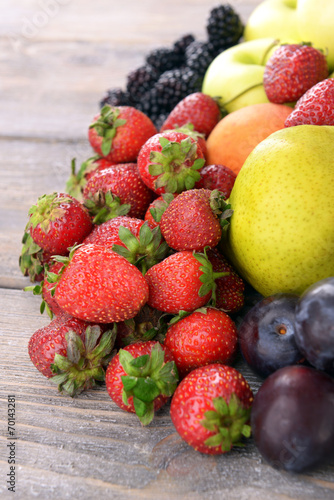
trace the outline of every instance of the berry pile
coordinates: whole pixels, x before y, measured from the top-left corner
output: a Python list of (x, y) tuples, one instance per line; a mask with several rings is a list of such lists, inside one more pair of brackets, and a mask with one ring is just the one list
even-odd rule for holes
[[(223, 116), (215, 99), (200, 92), (197, 84), (202, 80), (209, 58), (239, 41), (243, 26), (230, 6), (220, 6), (211, 11), (207, 27), (208, 40), (202, 43), (189, 34), (176, 41), (172, 48), (160, 48), (147, 55), (144, 65), (128, 75), (127, 90), (115, 89), (108, 92), (100, 112), (88, 127), (88, 140), (95, 154), (82, 164), (77, 174), (74, 163), (65, 191), (41, 196), (29, 210), (19, 267), (33, 284), (25, 289), (42, 296), (41, 310), (49, 313), (51, 323), (33, 333), (27, 349), (32, 363), (64, 393), (73, 396), (103, 383), (112, 400), (123, 410), (136, 414), (144, 426), (150, 424), (156, 412), (171, 398), (170, 415), (176, 430), (187, 443), (204, 454), (220, 454), (242, 445), (252, 432), (259, 450), (272, 465), (297, 472), (333, 459), (334, 375), (334, 277), (315, 284), (302, 295), (276, 294), (253, 303), (246, 291), (252, 292), (224, 255), (224, 240), (233, 211), (228, 200), (237, 175), (223, 165), (206, 165), (206, 139)], [(250, 367), (265, 380), (255, 397), (247, 381), (233, 366), (239, 349)], [(273, 89), (271, 72), (291, 63), (282, 57), (279, 64), (268, 65), (267, 90), (277, 97), (280, 90), (286, 101), (291, 86)], [(281, 443), (296, 443), (295, 449), (282, 449)], [(237, 329), (236, 313), (244, 318)], [(332, 79), (319, 82), (322, 86), (332, 85)], [(326, 439), (317, 430), (320, 424)], [(313, 85), (313, 80), (305, 83), (308, 88)]]
[(127, 74), (125, 89), (117, 88), (111, 88), (101, 100), (100, 104), (102, 108), (106, 104), (113, 106), (133, 106), (149, 116), (158, 129), (176, 104), (188, 95), (201, 90), (203, 80), (206, 70), (215, 57), (224, 50), (238, 43), (242, 36), (244, 27), (238, 14), (230, 5), (224, 4), (213, 8), (210, 12), (206, 27), (207, 35), (207, 40), (198, 40), (191, 34), (187, 34), (176, 40), (171, 47), (162, 47), (153, 50), (146, 55), (144, 64)]

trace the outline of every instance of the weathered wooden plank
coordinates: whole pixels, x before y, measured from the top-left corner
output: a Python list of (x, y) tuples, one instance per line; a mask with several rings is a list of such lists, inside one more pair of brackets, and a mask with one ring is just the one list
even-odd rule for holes
[[(98, 103), (108, 87), (125, 86), (126, 75), (135, 68), (143, 64), (145, 55), (150, 49), (171, 44), (182, 35), (190, 32), (200, 39), (206, 38), (205, 27), (209, 12), (215, 3), (190, 0), (182, 2), (182, 10), (178, 0), (157, 2), (153, 0), (124, 0), (120, 9), (117, 1), (99, 0), (94, 9), (87, 0), (80, 3), (79, 13), (77, 2), (60, 0), (17, 2), (18, 6), (5, 9), (0, 21), (0, 60), (6, 70), (2, 73), (0, 103), (3, 118), (0, 124), (0, 135), (17, 137), (82, 138), (84, 133), (81, 124), (90, 121), (98, 109)], [(231, 1), (245, 21), (259, 0)], [(47, 14), (48, 7), (54, 6), (54, 14)]]
[[(209, 499), (268, 499), (332, 499), (334, 483), (334, 465), (300, 476), (277, 471), (264, 464), (251, 439), (243, 449), (235, 449), (225, 456), (211, 457), (197, 453), (178, 437), (169, 416), (169, 404), (161, 409), (148, 427), (143, 428), (136, 416), (122, 411), (111, 401), (104, 387), (84, 393), (75, 399), (59, 394), (56, 388), (36, 370), (29, 359), (27, 350), (28, 340), (35, 330), (49, 322), (48, 318), (39, 314), (39, 299), (31, 294), (16, 290), (0, 290), (0, 348), (2, 369), (0, 373), (0, 395), (1, 407), (5, 410), (7, 394), (16, 394), (18, 480), (17, 478), (17, 498), (57, 498), (72, 498), (80, 496), (87, 500), (93, 493), (102, 494), (107, 498), (156, 498), (169, 500), (181, 498), (198, 499), (205, 497)], [(240, 369), (256, 392), (261, 382), (239, 358), (235, 366)], [(7, 441), (6, 431), (1, 433), (0, 448), (5, 449)], [(1, 428), (6, 430), (6, 413), (1, 411)], [(6, 455), (2, 455), (1, 470), (7, 471)], [(0, 495), (6, 494), (5, 483), (0, 483)]]

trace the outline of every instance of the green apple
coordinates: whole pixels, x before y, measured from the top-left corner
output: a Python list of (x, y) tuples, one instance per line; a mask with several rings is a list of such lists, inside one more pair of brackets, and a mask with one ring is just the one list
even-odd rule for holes
[(276, 47), (274, 38), (265, 38), (246, 42), (242, 42), (224, 51), (215, 58), (208, 68), (203, 81), (202, 92), (213, 97), (218, 97), (221, 103), (229, 113), (248, 105), (268, 102), (263, 86), (263, 75), (266, 62)]
[(311, 41), (316, 48), (323, 49), (326, 55), (330, 71), (334, 71), (334, 0), (298, 0), (297, 5), (297, 14), (298, 28), (301, 40), (306, 41)]
[(244, 39), (248, 41), (271, 36), (278, 38), (282, 42), (294, 43), (311, 42), (315, 48), (322, 49), (326, 55), (330, 71), (334, 71), (334, 33), (333, 29), (334, 11), (334, 0), (265, 0), (257, 6), (251, 14), (246, 24), (244, 32)]
[(334, 127), (327, 126), (301, 125), (283, 129), (273, 133), (254, 148), (246, 160), (238, 175), (230, 196), (233, 213), (226, 241), (222, 247), (241, 275), (259, 292), (265, 296), (281, 292), (302, 293), (308, 286), (317, 281), (334, 275)]
[(300, 40), (297, 24), (297, 0), (266, 0), (259, 4), (252, 12), (245, 27), (244, 34), (244, 38), (246, 41), (267, 37), (274, 37), (282, 41), (288, 43), (293, 40), (298, 41)]

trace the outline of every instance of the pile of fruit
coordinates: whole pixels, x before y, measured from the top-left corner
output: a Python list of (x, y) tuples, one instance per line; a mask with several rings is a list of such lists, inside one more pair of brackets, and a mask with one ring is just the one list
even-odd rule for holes
[[(333, 222), (334, 198), (334, 86), (324, 52), (308, 44), (271, 44), (263, 70), (264, 101), (244, 104), (231, 112), (223, 94), (203, 92), (215, 62), (244, 43), (239, 41), (244, 31), (238, 15), (230, 6), (222, 5), (210, 12), (207, 42), (200, 42), (186, 34), (169, 49), (161, 48), (148, 54), (144, 66), (129, 74), (126, 91), (111, 89), (88, 129), (88, 139), (95, 154), (81, 165), (77, 173), (74, 163), (65, 191), (42, 195), (29, 211), (20, 260), (21, 270), (34, 284), (26, 289), (42, 296), (41, 311), (49, 312), (51, 323), (35, 332), (29, 342), (29, 356), (37, 369), (71, 397), (98, 384), (104, 385), (113, 401), (122, 409), (136, 414), (144, 426), (150, 424), (156, 411), (171, 398), (170, 415), (177, 431), (185, 441), (201, 453), (220, 454), (240, 445), (252, 434), (261, 454), (274, 466), (293, 471), (307, 470), (334, 458), (334, 227)], [(232, 366), (238, 353), (265, 380), (255, 397), (243, 375)], [(168, 96), (174, 85), (181, 90), (173, 103)], [(258, 291), (258, 303), (247, 306), (248, 296)], [(240, 326), (236, 324), (236, 314), (243, 316)], [(224, 136), (238, 138), (224, 142)]]

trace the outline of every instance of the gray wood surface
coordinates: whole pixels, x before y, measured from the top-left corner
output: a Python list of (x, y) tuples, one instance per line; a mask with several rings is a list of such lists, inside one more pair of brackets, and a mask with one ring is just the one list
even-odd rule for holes
[[(58, 394), (57, 389), (35, 369), (28, 356), (27, 347), (30, 336), (50, 320), (39, 313), (39, 298), (21, 290), (29, 281), (21, 275), (17, 264), (28, 208), (44, 193), (63, 190), (69, 173), (71, 158), (76, 157), (79, 163), (92, 154), (86, 139), (87, 128), (98, 107), (98, 102), (107, 88), (124, 85), (127, 72), (143, 63), (144, 54), (151, 48), (169, 44), (188, 31), (202, 38), (208, 12), (217, 2), (200, 0), (168, 1), (146, 0), (94, 0), (35, 0), (2, 0), (0, 7), (0, 252), (0, 393), (0, 494), (1, 498), (34, 499), (87, 499), (102, 496), (107, 499), (222, 499), (233, 500), (334, 499), (334, 463), (308, 474), (294, 475), (277, 471), (264, 463), (251, 440), (244, 449), (236, 449), (224, 456), (212, 457), (198, 454), (179, 438), (170, 420), (168, 405), (159, 411), (151, 425), (144, 429), (134, 415), (123, 412), (111, 401), (104, 388), (87, 392), (74, 399)], [(17, 473), (15, 494), (7, 492), (6, 477), (8, 471), (7, 397), (10, 393), (16, 395), (17, 444), (16, 449)], [(246, 20), (258, 0), (230, 1)], [(239, 359), (236, 365), (244, 374), (256, 392), (260, 382)]]

